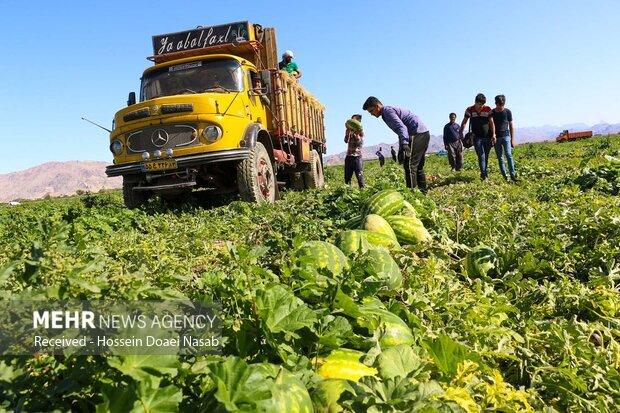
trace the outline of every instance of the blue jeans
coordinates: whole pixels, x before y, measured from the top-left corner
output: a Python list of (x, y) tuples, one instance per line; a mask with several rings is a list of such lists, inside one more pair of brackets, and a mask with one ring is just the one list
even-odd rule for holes
[(495, 149), (499, 164), (499, 168), (503, 176), (507, 179), (505, 164), (503, 158), (503, 154), (505, 153), (507, 160), (509, 172), (512, 179), (515, 179), (516, 175), (514, 160), (512, 155), (511, 140), (510, 135), (502, 137), (497, 137), (497, 141), (495, 147)]
[(479, 166), (480, 170), (480, 175), (481, 179), (486, 179), (487, 175), (487, 165), (489, 156), (492, 146), (490, 138), (482, 138), (474, 137), (474, 146), (478, 159)]

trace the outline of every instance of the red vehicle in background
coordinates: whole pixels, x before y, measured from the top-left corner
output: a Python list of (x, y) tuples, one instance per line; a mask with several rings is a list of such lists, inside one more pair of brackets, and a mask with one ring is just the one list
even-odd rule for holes
[(560, 143), (569, 141), (573, 141), (592, 137), (593, 135), (592, 131), (570, 132), (568, 130), (564, 130), (563, 132), (559, 134), (556, 138), (556, 142)]

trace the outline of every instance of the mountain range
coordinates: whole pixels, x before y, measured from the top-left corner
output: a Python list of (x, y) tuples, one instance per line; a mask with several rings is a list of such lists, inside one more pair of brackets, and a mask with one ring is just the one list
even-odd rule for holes
[[(22, 199), (34, 199), (52, 196), (72, 195), (78, 191), (95, 192), (104, 189), (120, 188), (122, 184), (122, 178), (108, 178), (105, 174), (105, 167), (108, 163), (93, 161), (69, 161), (65, 162), (49, 162), (21, 171), (4, 174), (0, 174), (0, 202), (7, 202)], [(516, 139), (518, 143), (552, 140), (562, 131), (566, 129), (573, 131), (586, 130), (592, 130), (595, 135), (602, 135), (614, 133), (620, 133), (620, 123), (612, 124), (601, 122), (591, 126), (581, 123), (558, 126), (544, 125), (546, 126), (517, 128), (516, 133)], [(363, 148), (363, 159), (376, 159), (375, 152), (381, 147), (385, 157), (390, 158), (390, 146), (397, 148), (397, 143), (388, 144), (383, 143)], [(325, 165), (344, 164), (345, 152), (325, 156)], [(428, 152), (432, 153), (443, 149), (442, 136), (431, 136)]]
[(95, 161), (79, 161), (75, 160), (63, 162), (49, 162), (21, 171), (0, 175), (0, 202), (22, 199), (35, 199), (49, 196), (54, 197), (74, 194), (79, 190), (87, 192), (94, 192), (104, 189), (118, 188), (122, 186), (122, 178), (108, 178), (105, 174), (105, 168), (108, 163)]

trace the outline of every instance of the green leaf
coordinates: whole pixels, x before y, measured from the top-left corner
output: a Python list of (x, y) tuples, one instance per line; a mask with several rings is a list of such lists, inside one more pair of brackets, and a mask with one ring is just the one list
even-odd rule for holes
[(401, 377), (407, 377), (412, 372), (421, 366), (421, 359), (413, 350), (410, 346), (402, 344), (389, 348), (381, 353), (379, 357), (379, 366), (380, 376), (383, 378), (388, 379), (400, 376)]
[(96, 413), (118, 413), (130, 411), (133, 407), (134, 403), (137, 399), (136, 387), (134, 383), (130, 384), (122, 384), (118, 386), (104, 385), (101, 394), (104, 400), (104, 401), (96, 406)]
[(149, 379), (153, 377), (160, 377), (164, 375), (170, 375), (174, 377), (177, 373), (177, 369), (179, 365), (177, 356), (173, 355), (129, 355), (125, 356), (111, 357), (107, 358), (107, 363), (114, 368), (138, 382)]
[(182, 400), (183, 395), (181, 389), (173, 385), (166, 386), (153, 389), (151, 381), (146, 381), (139, 383), (137, 390), (137, 400), (133, 403), (132, 413), (170, 413), (177, 412), (179, 404)]
[(256, 405), (259, 401), (267, 399), (271, 397), (269, 382), (264, 379), (265, 369), (260, 367), (250, 367), (244, 360), (234, 357), (229, 357), (224, 362), (209, 364), (210, 378), (216, 383), (217, 389), (214, 395), (217, 400), (224, 405), (227, 410), (232, 411), (244, 408), (245, 410), (254, 409)]
[(356, 318), (362, 315), (359, 307), (351, 297), (342, 292), (339, 287), (336, 292), (335, 300), (334, 305), (335, 309), (338, 309), (348, 316)]
[(315, 411), (321, 413), (321, 412), (328, 413), (336, 413), (341, 412), (345, 409), (337, 402), (345, 391), (347, 391), (354, 395), (354, 390), (351, 386), (348, 381), (337, 379), (330, 379), (320, 381), (312, 395), (313, 401), (315, 405)]
[(19, 261), (11, 261), (6, 265), (0, 268), (0, 286), (3, 286), (14, 271), (16, 267), (19, 263)]
[(434, 360), (436, 365), (441, 371), (450, 375), (456, 373), (458, 364), (467, 359), (477, 361), (481, 366), (482, 363), (478, 356), (473, 353), (465, 346), (455, 341), (446, 335), (440, 335), (436, 340), (423, 340), (422, 344)]
[(293, 332), (304, 327), (311, 327), (317, 319), (316, 314), (291, 292), (281, 285), (277, 284), (273, 284), (265, 289), (257, 292), (256, 304), (259, 315), (270, 332), (274, 333), (285, 332)]
[(319, 338), (319, 343), (324, 346), (330, 348), (336, 348), (340, 347), (347, 342), (347, 338), (352, 335), (352, 327), (346, 318), (339, 316), (336, 317), (329, 315), (324, 319), (325, 327), (321, 332), (317, 334)]

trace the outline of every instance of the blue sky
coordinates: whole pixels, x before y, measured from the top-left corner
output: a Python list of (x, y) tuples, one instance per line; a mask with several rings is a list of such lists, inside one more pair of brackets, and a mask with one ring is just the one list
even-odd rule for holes
[[(292, 49), (303, 72), (302, 83), (325, 104), (328, 153), (343, 151), (343, 123), (352, 113), (359, 112), (366, 97), (374, 94), (386, 104), (407, 107), (419, 115), (435, 135), (440, 133), (450, 111), (461, 115), (479, 91), (490, 97), (503, 92), (518, 127), (581, 122), (620, 122), (620, 30), (617, 1), (521, 1), (515, 2), (399, 1), (313, 2), (277, 1), (267, 2), (191, 1), (21, 2), (0, 0), (1, 141), (5, 154), (0, 162), (0, 173), (16, 171), (51, 160), (111, 160), (107, 133), (79, 119), (84, 115), (109, 127), (115, 111), (123, 107), (129, 91), (138, 91), (140, 73), (151, 64), (144, 58), (151, 54), (151, 35), (248, 19), (277, 29), (279, 49)], [(368, 145), (395, 141), (395, 136), (380, 120), (363, 116)]]

